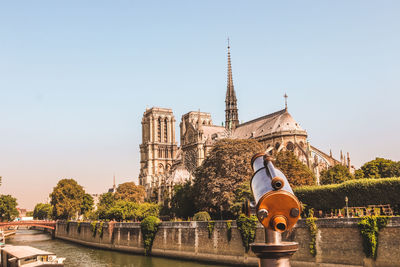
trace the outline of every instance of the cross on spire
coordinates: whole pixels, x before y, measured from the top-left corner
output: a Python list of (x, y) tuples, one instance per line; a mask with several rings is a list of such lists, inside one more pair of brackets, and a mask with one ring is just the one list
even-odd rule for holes
[(285, 92), (284, 96), (285, 100), (285, 108), (287, 111), (287, 100), (288, 96)]

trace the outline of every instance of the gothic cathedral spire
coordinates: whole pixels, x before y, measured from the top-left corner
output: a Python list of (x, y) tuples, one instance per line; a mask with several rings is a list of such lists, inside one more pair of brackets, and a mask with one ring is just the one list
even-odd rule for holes
[(231, 59), (230, 54), (229, 37), (228, 40), (228, 71), (227, 84), (226, 101), (225, 99), (226, 106), (225, 113), (226, 115), (225, 126), (227, 130), (231, 130), (236, 128), (236, 127), (239, 123), (238, 116), (237, 101), (233, 83), (232, 74)]

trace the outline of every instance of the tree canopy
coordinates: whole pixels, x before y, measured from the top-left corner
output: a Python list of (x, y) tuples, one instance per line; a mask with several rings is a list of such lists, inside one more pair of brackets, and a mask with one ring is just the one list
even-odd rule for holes
[(83, 197), (83, 198), (80, 209), (80, 214), (85, 214), (93, 210), (94, 208), (94, 201), (93, 197), (89, 194), (85, 193)]
[(100, 206), (98, 211), (99, 219), (122, 221), (128, 220), (129, 221), (139, 221), (143, 219), (148, 216), (158, 216), (160, 207), (156, 204), (152, 203), (139, 203), (130, 201), (122, 200), (115, 200), (112, 205), (107, 208)]
[(346, 166), (339, 164), (328, 168), (327, 170), (323, 170), (320, 175), (320, 184), (323, 185), (332, 184), (336, 184), (340, 183), (353, 179), (353, 177)]
[(53, 218), (58, 219), (69, 219), (77, 215), (80, 211), (84, 196), (85, 192), (82, 186), (81, 186), (73, 179), (61, 179), (58, 183), (50, 195), (51, 200), (50, 203), (52, 205), (53, 213)]
[(18, 218), (19, 213), (16, 207), (18, 206), (17, 202), (16, 198), (15, 198), (10, 195), (0, 195), (0, 220), (3, 221), (13, 221), (17, 216)]
[(35, 207), (33, 213), (34, 220), (35, 219), (44, 220), (46, 219), (50, 219), (52, 215), (52, 207), (50, 204), (44, 203), (37, 203)]
[(233, 215), (231, 209), (234, 205), (235, 197), (235, 191), (242, 187), (243, 183), (250, 180), (253, 173), (250, 162), (253, 155), (264, 150), (261, 144), (255, 140), (251, 139), (224, 139), (216, 142), (204, 161), (201, 166), (196, 169), (194, 182), (195, 198), (197, 209), (207, 211), (211, 214), (224, 214), (229, 217)]
[(280, 151), (276, 156), (274, 164), (277, 168), (281, 170), (288, 180), (291, 186), (293, 187), (307, 185), (315, 185), (315, 178), (313, 172), (304, 164), (297, 158), (293, 152), (289, 151)]
[(194, 198), (194, 191), (191, 182), (187, 182), (184, 184), (179, 184), (174, 186), (174, 193), (171, 200), (171, 207), (168, 211), (169, 215), (171, 213), (175, 216), (177, 217), (186, 219), (193, 216), (196, 210), (193, 204)]
[(123, 200), (136, 202), (140, 203), (144, 202), (145, 192), (144, 187), (142, 186), (136, 186), (134, 182), (125, 182), (127, 183), (120, 184), (117, 188), (114, 197), (117, 200)]
[(357, 173), (357, 178), (382, 178), (395, 177), (400, 176), (400, 162), (396, 162), (391, 160), (377, 157), (376, 159), (368, 162), (363, 165)]

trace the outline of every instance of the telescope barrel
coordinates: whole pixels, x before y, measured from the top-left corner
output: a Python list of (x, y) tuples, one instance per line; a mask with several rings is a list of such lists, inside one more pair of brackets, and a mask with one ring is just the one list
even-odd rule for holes
[(251, 162), (254, 173), (251, 182), (251, 187), (256, 204), (257, 217), (264, 227), (279, 232), (283, 232), (293, 227), (296, 223), (300, 216), (300, 203), (295, 196), (291, 187), (286, 177), (279, 169), (275, 168), (272, 162), (272, 158), (263, 153), (259, 153), (254, 155)]

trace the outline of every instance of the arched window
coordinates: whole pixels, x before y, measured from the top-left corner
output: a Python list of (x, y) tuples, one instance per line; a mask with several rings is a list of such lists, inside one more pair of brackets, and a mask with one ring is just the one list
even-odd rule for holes
[(159, 118), (158, 121), (158, 141), (161, 142), (161, 118)]
[(164, 141), (165, 143), (168, 142), (168, 126), (167, 128), (168, 123), (168, 119), (166, 118), (165, 117), (164, 124)]
[(286, 146), (286, 149), (293, 152), (294, 150), (294, 144), (292, 142), (288, 142)]
[(275, 145), (275, 149), (278, 150), (280, 146), (280, 143), (278, 141)]
[(168, 148), (166, 148), (165, 151), (165, 158), (168, 158)]

